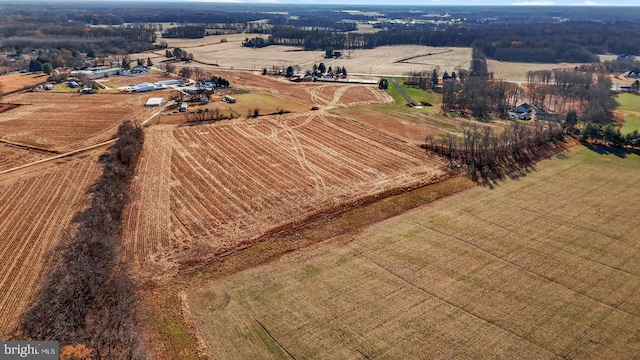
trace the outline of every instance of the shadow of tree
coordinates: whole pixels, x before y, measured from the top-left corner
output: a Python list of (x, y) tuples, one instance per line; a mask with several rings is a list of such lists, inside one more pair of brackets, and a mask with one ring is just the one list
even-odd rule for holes
[(632, 154), (640, 155), (640, 151), (633, 149), (618, 147), (594, 144), (589, 143), (585, 143), (584, 146), (590, 150), (601, 155), (612, 155), (616, 156), (620, 158), (625, 158)]

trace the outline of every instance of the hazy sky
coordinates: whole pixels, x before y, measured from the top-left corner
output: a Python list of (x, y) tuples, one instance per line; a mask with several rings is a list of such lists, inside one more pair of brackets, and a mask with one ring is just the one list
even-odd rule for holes
[(452, 5), (477, 5), (486, 6), (497, 5), (504, 6), (515, 5), (538, 6), (640, 6), (640, 0), (404, 0), (400, 1), (380, 0), (187, 0), (185, 1), (208, 2), (225, 2), (248, 3), (293, 3), (334, 4), (352, 4), (365, 5), (369, 4), (376, 5), (441, 5), (445, 6)]

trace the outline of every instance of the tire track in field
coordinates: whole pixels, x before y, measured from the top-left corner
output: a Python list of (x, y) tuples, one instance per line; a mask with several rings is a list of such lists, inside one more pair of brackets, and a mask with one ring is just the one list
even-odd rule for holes
[(345, 92), (351, 88), (350, 86), (344, 86), (337, 88), (335, 92), (332, 101), (326, 106), (331, 107), (335, 107), (339, 104), (341, 99)]
[[(293, 148), (294, 157), (298, 162), (298, 164), (310, 174), (309, 178), (313, 180), (316, 190), (322, 191), (322, 190), (326, 189), (326, 184), (323, 178), (319, 173), (320, 169), (319, 169), (307, 159), (304, 148), (300, 142), (296, 132), (284, 122), (278, 124), (282, 130), (287, 134)], [(307, 120), (309, 124), (316, 116), (312, 113)]]

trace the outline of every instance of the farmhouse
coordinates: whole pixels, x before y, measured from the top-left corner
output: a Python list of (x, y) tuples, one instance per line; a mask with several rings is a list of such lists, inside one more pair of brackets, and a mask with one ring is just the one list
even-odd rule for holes
[(617, 58), (618, 61), (635, 61), (635, 57), (634, 55), (624, 54), (620, 54), (622, 55), (618, 55)]
[(164, 102), (164, 98), (149, 98), (147, 102), (146, 101), (145, 106), (151, 106), (151, 107), (155, 106), (159, 106)]
[(530, 113), (532, 110), (531, 106), (529, 104), (525, 103), (522, 104), (513, 109), (514, 112), (518, 114)]

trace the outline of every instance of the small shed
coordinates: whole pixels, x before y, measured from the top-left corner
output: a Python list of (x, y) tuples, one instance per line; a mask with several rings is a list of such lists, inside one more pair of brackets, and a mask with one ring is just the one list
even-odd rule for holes
[(146, 106), (150, 107), (159, 106), (164, 102), (164, 98), (149, 98), (145, 105)]

